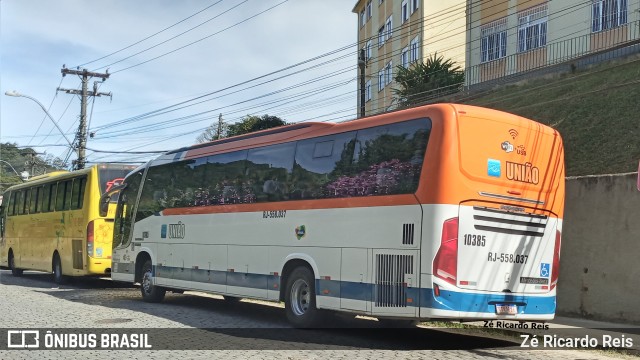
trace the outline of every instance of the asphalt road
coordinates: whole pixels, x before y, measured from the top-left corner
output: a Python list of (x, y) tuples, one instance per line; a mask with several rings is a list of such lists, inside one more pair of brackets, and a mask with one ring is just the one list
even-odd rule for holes
[(76, 280), (59, 288), (52, 282), (49, 274), (27, 272), (20, 278), (13, 277), (8, 270), (0, 270), (0, 327), (3, 331), (0, 346), (7, 336), (7, 329), (37, 329), (43, 342), (47, 329), (55, 333), (80, 333), (97, 334), (98, 344), (103, 333), (146, 334), (151, 350), (0, 350), (0, 359), (85, 359), (96, 356), (102, 359), (194, 359), (207, 358), (292, 359), (379, 358), (409, 359), (468, 359), (487, 358), (528, 359), (600, 359), (618, 355), (593, 351), (561, 350), (530, 350), (520, 348), (516, 338), (497, 338), (482, 332), (462, 333), (457, 329), (419, 327), (412, 329), (382, 329), (374, 319), (337, 317), (327, 314), (327, 329), (305, 330), (292, 329), (286, 321), (283, 308), (277, 304), (246, 300), (236, 303), (226, 301), (220, 297), (197, 293), (174, 294), (168, 293), (164, 302), (157, 304), (146, 303), (141, 300), (138, 288), (102, 279)]

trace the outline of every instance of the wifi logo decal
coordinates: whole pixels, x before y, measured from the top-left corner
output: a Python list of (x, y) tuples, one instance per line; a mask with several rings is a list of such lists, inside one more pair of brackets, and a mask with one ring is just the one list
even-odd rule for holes
[(511, 134), (512, 139), (514, 139), (518, 136), (518, 132), (514, 129), (510, 129), (509, 132), (510, 136)]

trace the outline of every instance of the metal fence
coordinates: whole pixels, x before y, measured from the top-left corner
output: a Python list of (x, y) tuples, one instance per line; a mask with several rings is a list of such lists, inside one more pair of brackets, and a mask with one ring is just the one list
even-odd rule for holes
[(635, 21), (616, 28), (550, 43), (543, 47), (511, 55), (492, 61), (465, 68), (465, 90), (472, 90), (509, 82), (525, 77), (537, 77), (546, 73), (570, 70), (628, 55), (640, 52), (640, 22)]

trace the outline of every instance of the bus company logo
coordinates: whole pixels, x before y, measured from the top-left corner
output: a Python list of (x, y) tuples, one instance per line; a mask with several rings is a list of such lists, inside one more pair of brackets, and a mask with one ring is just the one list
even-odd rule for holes
[(124, 178), (117, 178), (106, 182), (106, 187), (107, 185), (105, 192), (108, 192), (112, 187), (121, 185), (124, 181)]
[(501, 149), (508, 153), (515, 151), (514, 150), (514, 145), (512, 144), (508, 141), (505, 141), (501, 143)]
[(298, 240), (301, 240), (306, 234), (306, 229), (305, 225), (302, 225), (295, 228), (295, 234)]
[(501, 205), (500, 208), (501, 210), (509, 212), (523, 213), (527, 212), (525, 210), (525, 208), (516, 206), (508, 205)]
[(488, 164), (487, 173), (489, 176), (496, 177), (500, 177), (501, 175), (501, 164), (500, 160), (490, 159), (488, 159)]
[(7, 337), (7, 348), (20, 349), (24, 349), (39, 348), (40, 344), (40, 334), (38, 330), (9, 330)]
[(185, 225), (179, 221), (177, 224), (169, 224), (168, 227), (168, 237), (171, 239), (184, 239), (186, 230)]
[(508, 180), (529, 183), (535, 185), (539, 183), (539, 169), (528, 162), (524, 164), (514, 163), (506, 161), (506, 176)]

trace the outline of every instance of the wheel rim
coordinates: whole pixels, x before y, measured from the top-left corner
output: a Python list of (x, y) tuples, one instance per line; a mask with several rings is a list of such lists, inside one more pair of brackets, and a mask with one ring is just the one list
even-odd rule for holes
[(151, 293), (152, 283), (152, 274), (150, 270), (149, 270), (143, 274), (142, 285), (143, 291), (147, 294)]
[(293, 284), (291, 288), (291, 308), (294, 314), (300, 316), (304, 315), (307, 311), (310, 305), (311, 295), (311, 291), (309, 285), (305, 280), (301, 279), (297, 279)]

